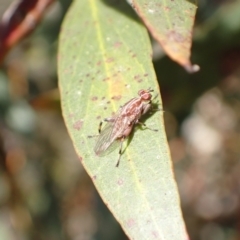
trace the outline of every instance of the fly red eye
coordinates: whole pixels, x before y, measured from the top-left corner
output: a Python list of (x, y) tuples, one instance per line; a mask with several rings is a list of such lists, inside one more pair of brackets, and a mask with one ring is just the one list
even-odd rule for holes
[(147, 101), (151, 100), (152, 96), (149, 92), (145, 92), (141, 97), (142, 99)]
[(138, 95), (141, 96), (146, 92), (146, 91), (142, 89), (138, 91)]
[(148, 101), (151, 100), (152, 96), (149, 92), (148, 90), (139, 90), (139, 92), (138, 93), (142, 100)]

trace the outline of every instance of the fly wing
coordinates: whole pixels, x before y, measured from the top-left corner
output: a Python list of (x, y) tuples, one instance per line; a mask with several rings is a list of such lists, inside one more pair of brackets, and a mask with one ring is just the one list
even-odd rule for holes
[(107, 122), (100, 134), (97, 140), (94, 150), (97, 155), (102, 156), (107, 154), (114, 150), (119, 146), (120, 142), (119, 138), (121, 137), (126, 127), (127, 127), (126, 124), (125, 118), (122, 118), (120, 113), (120, 115), (117, 114), (115, 120), (110, 122)]
[(114, 123), (115, 121), (111, 122), (107, 122), (103, 129), (102, 130), (97, 140), (94, 150), (97, 155), (102, 155), (102, 153), (106, 151), (115, 140), (112, 136), (113, 131), (114, 127)]

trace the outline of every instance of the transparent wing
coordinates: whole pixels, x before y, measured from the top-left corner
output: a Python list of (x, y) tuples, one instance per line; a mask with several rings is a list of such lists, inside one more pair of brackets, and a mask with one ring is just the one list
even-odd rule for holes
[(114, 140), (116, 141), (113, 141), (107, 149), (99, 153), (98, 156), (103, 157), (101, 156), (105, 156), (107, 155), (113, 151), (118, 148), (120, 148), (120, 143), (122, 142), (118, 139)]
[(128, 127), (126, 118), (121, 118), (121, 114), (117, 114), (114, 121), (110, 122), (107, 122), (100, 134), (97, 140), (94, 150), (97, 155), (102, 156), (103, 156), (109, 153), (114, 150), (118, 147), (120, 143), (120, 139), (119, 139), (122, 135), (127, 126)]
[[(114, 122), (107, 122), (103, 129), (102, 130), (97, 140), (94, 150), (97, 155), (103, 156), (103, 154), (113, 143), (113, 142), (117, 139), (113, 137), (113, 132), (115, 124), (115, 120)], [(114, 151), (112, 150), (116, 149), (117, 146), (115, 146), (115, 148), (111, 150)]]

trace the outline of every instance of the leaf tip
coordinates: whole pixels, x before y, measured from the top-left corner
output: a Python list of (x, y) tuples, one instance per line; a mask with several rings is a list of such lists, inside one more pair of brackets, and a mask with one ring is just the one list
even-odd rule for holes
[(200, 66), (196, 64), (192, 65), (193, 64), (188, 64), (184, 66), (185, 70), (189, 73), (194, 73), (199, 71), (200, 70)]

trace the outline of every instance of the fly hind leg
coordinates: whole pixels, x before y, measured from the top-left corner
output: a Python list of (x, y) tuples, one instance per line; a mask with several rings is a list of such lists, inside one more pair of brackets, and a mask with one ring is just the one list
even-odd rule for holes
[(123, 143), (126, 137), (124, 136), (123, 136), (120, 141), (121, 141), (120, 147), (119, 150), (119, 156), (118, 160), (116, 164), (116, 167), (120, 166), (119, 165), (122, 154), (122, 149)]

